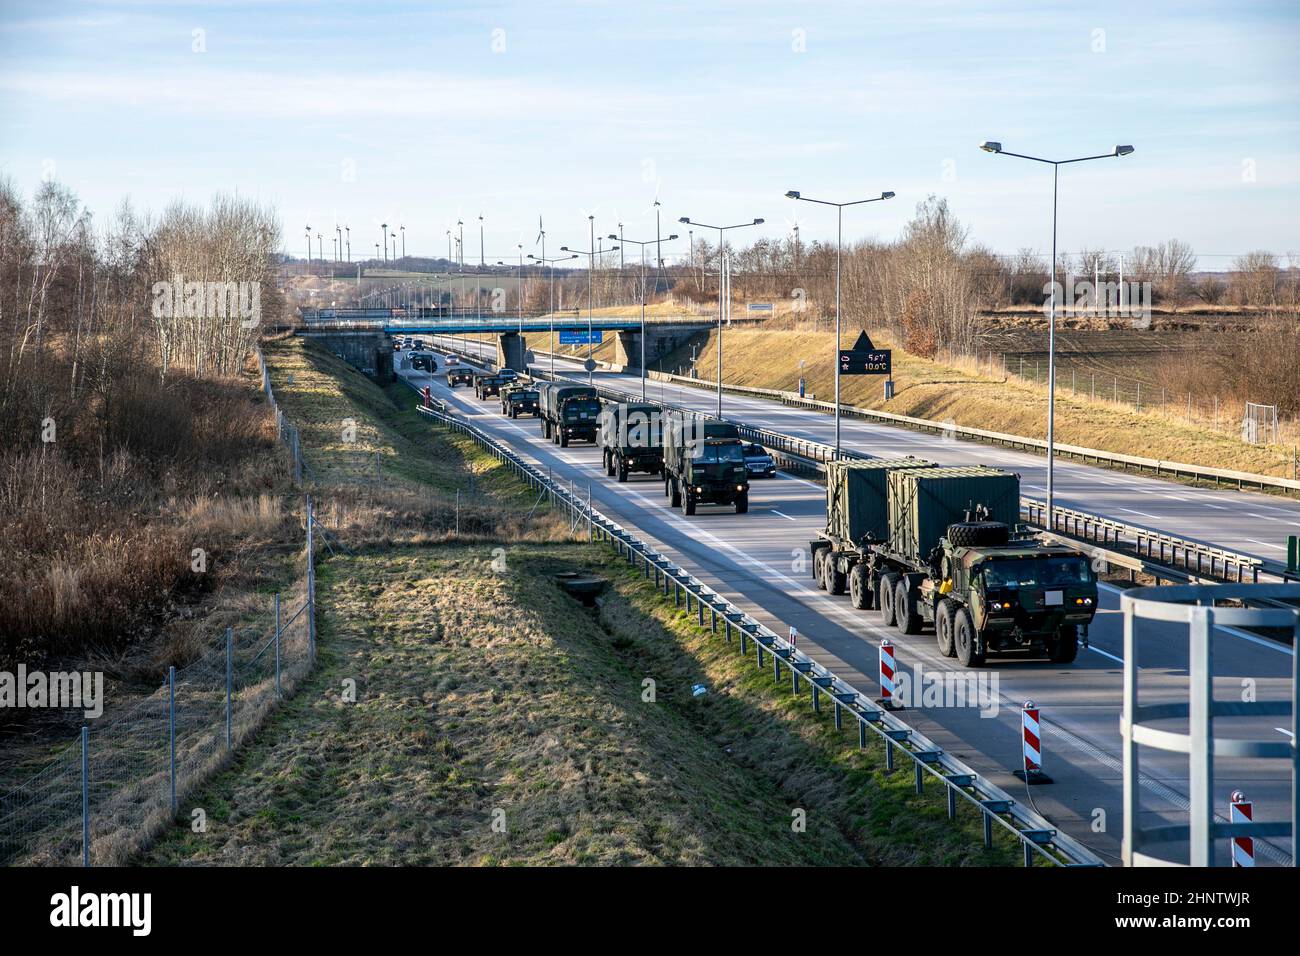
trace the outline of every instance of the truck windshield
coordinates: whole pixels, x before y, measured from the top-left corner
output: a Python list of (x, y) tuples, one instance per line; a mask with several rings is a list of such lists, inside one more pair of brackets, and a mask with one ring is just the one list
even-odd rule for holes
[(697, 461), (712, 462), (743, 462), (743, 453), (742, 446), (736, 443), (720, 444), (706, 443), (692, 458)]
[(594, 419), (600, 411), (599, 401), (595, 399), (571, 399), (565, 405), (564, 414), (569, 417), (579, 417), (584, 415)]
[(983, 575), (986, 588), (993, 589), (1047, 587), (1063, 587), (1090, 584), (1093, 579), (1091, 570), (1087, 562), (1079, 557), (1062, 558), (1033, 558), (991, 561), (983, 564)]

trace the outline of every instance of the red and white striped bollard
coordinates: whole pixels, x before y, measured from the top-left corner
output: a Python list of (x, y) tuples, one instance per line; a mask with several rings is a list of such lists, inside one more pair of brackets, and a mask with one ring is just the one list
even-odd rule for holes
[[(1231, 865), (1233, 867), (1255, 867), (1253, 838), (1236, 836), (1232, 838), (1231, 849)], [(1253, 821), (1253, 802), (1246, 800), (1243, 791), (1238, 790), (1233, 792), (1230, 799), (1229, 823), (1248, 823)]]

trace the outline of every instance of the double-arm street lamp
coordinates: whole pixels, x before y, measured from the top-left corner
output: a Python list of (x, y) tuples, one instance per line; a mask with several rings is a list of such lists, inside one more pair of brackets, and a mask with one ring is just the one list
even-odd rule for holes
[(680, 217), (679, 223), (709, 229), (716, 229), (719, 234), (718, 256), (719, 260), (719, 281), (717, 347), (717, 413), (720, 418), (722, 414), (723, 363), (722, 344), (724, 267), (724, 234), (727, 230), (761, 225), (766, 221), (762, 218), (756, 218), (749, 222), (724, 226), (711, 225), (692, 220), (688, 217)]
[(658, 237), (642, 241), (624, 238), (611, 233), (609, 239), (617, 239), (622, 243), (631, 243), (639, 246), (641, 263), (641, 303), (640, 366), (642, 390), (642, 399), (646, 400), (647, 382), (647, 376), (645, 356), (646, 342), (646, 313), (648, 278), (646, 270), (645, 255), (645, 247), (652, 244), (656, 246), (657, 256), (659, 245), (665, 241), (672, 241), (680, 238), (676, 233), (666, 237)]
[[(589, 215), (590, 241), (591, 249), (587, 250), (572, 249), (566, 246), (561, 247), (561, 252), (569, 252), (589, 257), (588, 329), (588, 343), (589, 347), (588, 364), (589, 383), (593, 382), (594, 356), (593, 313), (594, 299), (594, 258), (597, 253), (594, 230), (594, 215)], [(610, 251), (617, 251), (620, 246), (613, 246)]]
[(545, 257), (544, 242), (544, 233), (542, 233), (543, 253), (541, 257), (530, 254), (526, 257), (549, 268), (550, 272), (549, 279), (549, 292), (550, 304), (548, 313), (550, 320), (550, 370), (553, 378), (554, 374), (555, 351), (557, 344), (555, 338), (554, 319), (555, 307), (554, 292), (555, 274), (554, 263), (578, 258), (577, 254), (549, 258)]
[(1055, 394), (1055, 352), (1054, 341), (1057, 295), (1056, 269), (1057, 263), (1057, 205), (1059, 170), (1061, 165), (1106, 158), (1121, 157), (1135, 152), (1132, 145), (1117, 145), (1108, 153), (1063, 160), (1053, 160), (1005, 151), (1000, 142), (986, 141), (979, 145), (983, 151), (1049, 164), (1053, 167), (1052, 246), (1051, 279), (1051, 299), (1049, 319), (1049, 350), (1048, 383), (1049, 400), (1047, 440), (1046, 521), (1048, 529), (1054, 529), (1054, 416)]
[(811, 202), (835, 207), (837, 211), (837, 241), (835, 295), (835, 352), (834, 356), (835, 450), (835, 458), (839, 459), (841, 447), (840, 414), (841, 399), (840, 388), (841, 306), (842, 215), (844, 207), (886, 200), (894, 197), (895, 193), (891, 191), (882, 192), (879, 196), (866, 199), (839, 203), (806, 197), (796, 190), (790, 190), (785, 195), (790, 199)]

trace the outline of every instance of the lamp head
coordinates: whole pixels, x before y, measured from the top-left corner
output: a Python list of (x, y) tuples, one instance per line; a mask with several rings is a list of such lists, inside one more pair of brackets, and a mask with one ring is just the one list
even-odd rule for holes
[(561, 251), (569, 252), (569, 248), (566, 246), (562, 246), (560, 250)]
[(664, 241), (670, 241), (678, 239), (680, 237), (676, 234), (672, 234)]
[(790, 190), (785, 193), (786, 198), (794, 199), (798, 200), (801, 196), (800, 192), (796, 190)]
[(885, 200), (894, 198), (896, 194), (892, 191), (884, 191), (881, 195), (881, 199)]
[(755, 218), (753, 222), (754, 225), (760, 225), (764, 223), (766, 219), (760, 218)]
[(689, 217), (681, 217), (678, 222), (685, 224), (691, 224)]
[(1117, 145), (1114, 149), (1114, 156), (1125, 156), (1134, 152), (1134, 147), (1131, 145)]
[(1000, 153), (1002, 150), (1002, 145), (1000, 142), (990, 141), (985, 141), (980, 144), (980, 148), (986, 152), (995, 153)]

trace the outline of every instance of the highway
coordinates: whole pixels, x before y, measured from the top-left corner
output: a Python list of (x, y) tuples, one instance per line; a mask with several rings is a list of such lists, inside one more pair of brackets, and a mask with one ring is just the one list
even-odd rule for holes
[[(1054, 468), (1056, 504), (1263, 558), (1286, 561), (1286, 536), (1300, 533), (1300, 501), (1265, 494), (1192, 487), (1146, 475), (1132, 474), (1059, 458)], [(1046, 495), (1046, 460), (1044, 456), (844, 417), (841, 421), (841, 443), (845, 449), (878, 457), (912, 455), (945, 464), (980, 464), (1006, 468), (1020, 473), (1023, 494), (1040, 498)], [(773, 401), (723, 393), (723, 417), (828, 444), (834, 443), (834, 417), (821, 412), (786, 406)], [(647, 397), (712, 414), (717, 413), (717, 389), (648, 381)], [(598, 369), (591, 376), (596, 384), (640, 395), (641, 379), (636, 373), (619, 373)], [(556, 359), (556, 372), (587, 380), (577, 361)], [(549, 358), (539, 357), (537, 368), (549, 369)], [(469, 350), (476, 350), (479, 343), (469, 340)]]
[[(477, 401), (467, 388), (447, 389), (444, 376), (399, 370), (416, 387), (428, 386), (456, 412), (565, 482), (590, 491), (596, 506), (779, 634), (796, 625), (802, 649), (864, 692), (876, 691), (879, 641), (886, 636), (895, 643), (898, 667), (905, 672), (952, 672), (955, 662), (939, 654), (932, 632), (910, 637), (880, 626), (878, 612), (853, 610), (846, 596), (835, 597), (817, 589), (807, 568), (808, 543), (824, 525), (824, 488), (790, 474), (752, 484), (750, 514), (737, 516), (732, 510), (704, 505), (693, 519), (669, 508), (658, 479), (636, 474), (624, 485), (605, 478), (597, 448), (579, 443), (562, 449), (541, 438), (536, 420), (503, 418), (498, 403)], [(1119, 719), (1122, 684), (1122, 632), (1117, 588), (1105, 588), (1090, 647), (1073, 666), (991, 657), (983, 671), (996, 680), (996, 713), (967, 706), (913, 706), (901, 714), (910, 724), (1014, 795), (1029, 798), (1050, 821), (1113, 863), (1119, 863), (1122, 817)], [(1241, 695), (1242, 680), (1254, 680), (1258, 699), (1285, 699), (1290, 693), (1291, 649), (1252, 636), (1219, 631), (1216, 639), (1217, 693), (1222, 697)], [(1144, 703), (1186, 699), (1185, 634), (1165, 625), (1145, 624), (1140, 662)], [(1256, 802), (1256, 819), (1285, 819), (1289, 813), (1290, 775), (1273, 762), (1219, 759), (1215, 767), (1225, 809), (1229, 792), (1240, 787)], [(1186, 820), (1186, 758), (1143, 750), (1143, 802), (1149, 821), (1180, 822)], [(1020, 766), (1020, 704), (1031, 698), (1042, 708), (1044, 765), (1055, 784), (1028, 788), (1009, 773)], [(757, 404), (770, 413), (761, 423), (787, 431), (803, 427), (809, 436), (825, 441), (824, 429), (809, 412), (796, 412), (783, 420), (769, 403), (747, 403), (724, 396), (724, 409), (754, 423), (745, 408)], [(903, 451), (950, 462), (958, 457), (907, 443), (934, 439), (905, 432), (893, 448), (870, 447), (875, 455)], [(1237, 721), (1216, 726), (1219, 734), (1279, 736), (1279, 721)], [(1259, 843), (1260, 864), (1279, 864), (1289, 857), (1289, 842)], [(709, 397), (669, 386), (662, 393), (665, 400), (707, 407)], [(597, 374), (603, 385), (628, 388), (630, 376)], [(974, 446), (944, 443), (938, 451), (1001, 452)]]

